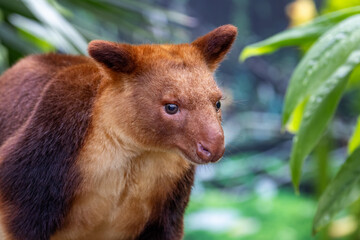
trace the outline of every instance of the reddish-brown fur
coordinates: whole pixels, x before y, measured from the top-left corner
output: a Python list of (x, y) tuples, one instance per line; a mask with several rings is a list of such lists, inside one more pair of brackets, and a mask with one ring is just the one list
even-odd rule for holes
[[(189, 198), (196, 164), (200, 164), (217, 161), (224, 153), (224, 139), (221, 124), (221, 111), (215, 108), (222, 95), (213, 78), (213, 72), (230, 48), (236, 36), (236, 28), (230, 25), (218, 28), (190, 44), (170, 45), (138, 45), (120, 44), (103, 41), (94, 41), (89, 44), (89, 53), (92, 58), (51, 54), (26, 57), (0, 77), (0, 230), (7, 240), (26, 239), (30, 240), (131, 239), (181, 239), (183, 235), (183, 214)], [(179, 105), (179, 111), (174, 114), (168, 114), (163, 107), (167, 104)]]

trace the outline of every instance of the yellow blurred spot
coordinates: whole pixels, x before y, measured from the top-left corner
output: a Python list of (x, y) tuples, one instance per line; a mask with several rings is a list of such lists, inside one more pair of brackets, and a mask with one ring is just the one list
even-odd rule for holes
[(316, 7), (313, 1), (314, 0), (295, 0), (295, 1), (287, 5), (286, 9), (286, 13), (290, 19), (290, 27), (298, 26), (298, 25), (311, 21), (317, 14)]
[(360, 116), (357, 121), (357, 123), (354, 131), (352, 136), (349, 141), (348, 148), (348, 153), (349, 155), (356, 149), (360, 146)]
[(348, 82), (347, 89), (358, 88), (360, 88), (360, 66), (356, 66), (358, 67), (355, 67), (350, 76)]
[(290, 118), (290, 120), (286, 125), (286, 130), (289, 132), (294, 134), (297, 133), (300, 127), (301, 122), (303, 115), (304, 110), (308, 100), (308, 98), (307, 97), (304, 101), (299, 104), (298, 105), (293, 112)]
[(346, 217), (339, 219), (335, 221), (329, 226), (329, 231), (328, 229), (329, 235), (330, 237), (337, 238), (344, 237), (351, 234), (355, 232), (357, 228), (357, 223), (356, 219), (352, 216), (346, 216)]

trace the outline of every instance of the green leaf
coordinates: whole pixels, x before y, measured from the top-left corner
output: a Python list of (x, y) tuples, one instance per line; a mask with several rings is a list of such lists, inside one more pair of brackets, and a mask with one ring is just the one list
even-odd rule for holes
[(351, 74), (349, 78), (349, 82), (347, 88), (347, 90), (351, 90), (356, 88), (360, 88), (360, 66), (359, 66), (355, 69), (354, 70), (352, 74)]
[(31, 18), (35, 17), (33, 15), (25, 5), (20, 1), (16, 1), (0, 0), (0, 9), (5, 12), (10, 13), (16, 13), (21, 15), (25, 17)]
[(6, 48), (1, 44), (1, 41), (0, 43), (0, 73), (1, 73), (6, 70), (6, 69), (8, 66), (8, 52)]
[(308, 99), (306, 99), (298, 105), (294, 110), (289, 122), (288, 122), (285, 129), (291, 133), (297, 133), (300, 127), (301, 122), (304, 110), (307, 103)]
[(39, 52), (39, 50), (34, 46), (29, 45), (29, 43), (21, 38), (19, 36), (14, 30), (14, 29), (4, 22), (0, 24), (0, 40), (9, 47), (16, 50), (20, 51), (25, 54), (31, 54)]
[(296, 106), (307, 98), (323, 84), (325, 80), (329, 78), (339, 67), (344, 64), (352, 51), (358, 47), (360, 39), (360, 15), (356, 15), (348, 18), (337, 25), (324, 34), (310, 49), (301, 61), (295, 70), (290, 80), (289, 86), (286, 92), (282, 123), (283, 127), (287, 123)]
[(300, 179), (302, 166), (305, 159), (310, 153), (316, 145), (320, 139), (329, 122), (333, 116), (339, 101), (346, 87), (348, 81), (348, 77), (352, 71), (360, 62), (360, 49), (359, 49), (352, 52), (345, 62), (340, 66), (332, 70), (332, 75), (328, 77), (322, 85), (311, 95), (305, 108), (299, 131), (293, 140), (293, 145), (291, 155), (290, 164), (292, 176), (292, 181), (297, 192)]
[(360, 146), (360, 117), (359, 117), (353, 134), (349, 141), (348, 148), (348, 154), (350, 155), (354, 150)]
[(43, 51), (51, 51), (55, 50), (54, 46), (59, 50), (63, 52), (70, 53), (77, 53), (76, 49), (72, 45), (70, 42), (65, 39), (62, 35), (50, 28), (30, 19), (22, 17), (21, 15), (14, 14), (9, 17), (9, 21), (20, 30), (22, 38), (34, 43), (36, 45)]
[(299, 45), (302, 46), (313, 42), (324, 33), (336, 24), (350, 16), (360, 13), (360, 6), (350, 8), (341, 10), (318, 17), (311, 22), (301, 25), (297, 27), (286, 30), (260, 42), (245, 47), (240, 56), (240, 61), (243, 61), (249, 57), (254, 56), (272, 53), (282, 47)]
[[(68, 2), (70, 8), (80, 7), (84, 11), (88, 14), (90, 13), (95, 16), (101, 16), (101, 21), (109, 27), (109, 25), (113, 25), (115, 27), (114, 31), (121, 31), (125, 35), (130, 32), (138, 34), (142, 36), (142, 38), (149, 39), (154, 39), (150, 33), (139, 26), (144, 19), (139, 13), (131, 10), (112, 6), (110, 3), (102, 4), (97, 1), (73, 0), (70, 2)], [(85, 25), (89, 23), (81, 21), (75, 24), (76, 25), (84, 30)], [(90, 29), (94, 26), (90, 25)]]
[[(87, 42), (79, 32), (51, 5), (47, 1), (43, 0), (22, 0), (23, 2), (37, 19), (45, 25), (49, 27), (59, 36), (61, 36), (74, 46), (79, 53), (87, 54)], [(51, 18), (48, 17), (51, 16)]]
[(106, 2), (115, 6), (133, 10), (145, 15), (162, 15), (169, 19), (168, 20), (184, 26), (191, 27), (192, 27), (196, 26), (197, 22), (196, 18), (191, 17), (176, 11), (172, 11), (167, 9), (158, 7), (159, 6), (154, 6), (154, 4), (150, 4), (143, 1), (124, 0), (120, 1), (114, 0), (100, 0)]
[(336, 176), (328, 186), (325, 191), (320, 198), (316, 214), (314, 219), (313, 226), (313, 232), (315, 233), (328, 224), (334, 217), (339, 211), (347, 207), (354, 202), (360, 198), (360, 148), (358, 148), (350, 155), (339, 171)]
[(262, 55), (269, 54), (277, 50), (282, 47), (291, 46), (302, 45), (311, 42), (315, 41), (318, 37), (330, 28), (332, 26), (323, 26), (319, 25), (311, 26), (306, 26), (293, 28), (286, 30), (271, 37), (260, 42), (246, 46), (243, 50), (240, 56), (239, 60), (242, 62), (246, 60), (246, 59), (250, 57)]

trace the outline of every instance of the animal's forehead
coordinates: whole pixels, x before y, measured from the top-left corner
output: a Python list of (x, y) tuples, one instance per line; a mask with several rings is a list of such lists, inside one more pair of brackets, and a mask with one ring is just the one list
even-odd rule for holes
[(176, 98), (196, 98), (200, 101), (202, 99), (217, 98), (221, 96), (221, 92), (217, 86), (212, 73), (206, 64), (203, 57), (197, 49), (188, 44), (183, 44), (179, 45), (148, 45), (140, 46), (138, 55), (143, 62), (140, 74), (142, 79), (140, 82), (151, 85), (152, 89), (155, 85), (158, 91), (162, 92), (166, 96), (172, 96)]
[(138, 75), (150, 82), (156, 81), (159, 84), (171, 86), (182, 86), (186, 85), (195, 87), (196, 86), (206, 85), (211, 86), (216, 85), (214, 80), (213, 73), (209, 69), (206, 64), (203, 63), (202, 60), (196, 61), (190, 63), (186, 62), (179, 58), (169, 58), (165, 59), (160, 57), (158, 58), (154, 58), (142, 65), (142, 68)]
[(190, 44), (155, 44), (151, 45), (140, 45), (136, 46), (136, 54), (141, 65), (151, 67), (155, 64), (179, 66), (179, 67), (183, 66), (202, 65), (206, 65), (203, 57), (200, 51), (195, 47)]
[(140, 66), (139, 71), (142, 74), (169, 78), (176, 79), (207, 79), (212, 80), (213, 76), (200, 52), (194, 47), (189, 44), (177, 44), (159, 45), (153, 44), (155, 45), (141, 45), (137, 46), (137, 51), (138, 65)]
[(145, 89), (154, 90), (157, 92), (161, 92), (161, 97), (168, 100), (180, 100), (183, 102), (196, 102), (212, 100), (218, 100), (221, 96), (221, 92), (216, 83), (211, 72), (203, 69), (194, 67), (190, 68), (165, 68), (165, 72), (161, 69), (154, 69), (143, 76), (145, 79), (138, 81), (144, 83)]

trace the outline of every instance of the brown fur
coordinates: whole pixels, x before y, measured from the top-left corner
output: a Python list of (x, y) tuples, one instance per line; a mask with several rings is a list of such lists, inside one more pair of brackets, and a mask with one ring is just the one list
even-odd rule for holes
[[(92, 58), (57, 55), (42, 55), (25, 58), (5, 73), (0, 79), (0, 167), (0, 229), (5, 232), (7, 240), (27, 239), (31, 240), (132, 239), (181, 239), (183, 235), (183, 214), (189, 198), (194, 175), (195, 163), (200, 164), (219, 160), (224, 151), (224, 139), (221, 124), (221, 111), (215, 108), (216, 103), (222, 96), (212, 76), (214, 71), (229, 49), (236, 36), (236, 27), (227, 25), (217, 29), (189, 44), (171, 45), (138, 45), (119, 44), (103, 41), (94, 41), (89, 44), (89, 53)], [(165, 112), (164, 104), (178, 104), (180, 111), (172, 115)]]
[(22, 60), (1, 76), (0, 87), (0, 138), (0, 145), (20, 127), (21, 127), (28, 118), (31, 112), (39, 100), (41, 94), (45, 86), (52, 77), (58, 72), (67, 67), (78, 64), (89, 62), (89, 58), (78, 56), (63, 56), (52, 54), (40, 56), (38, 55), (30, 56)]

